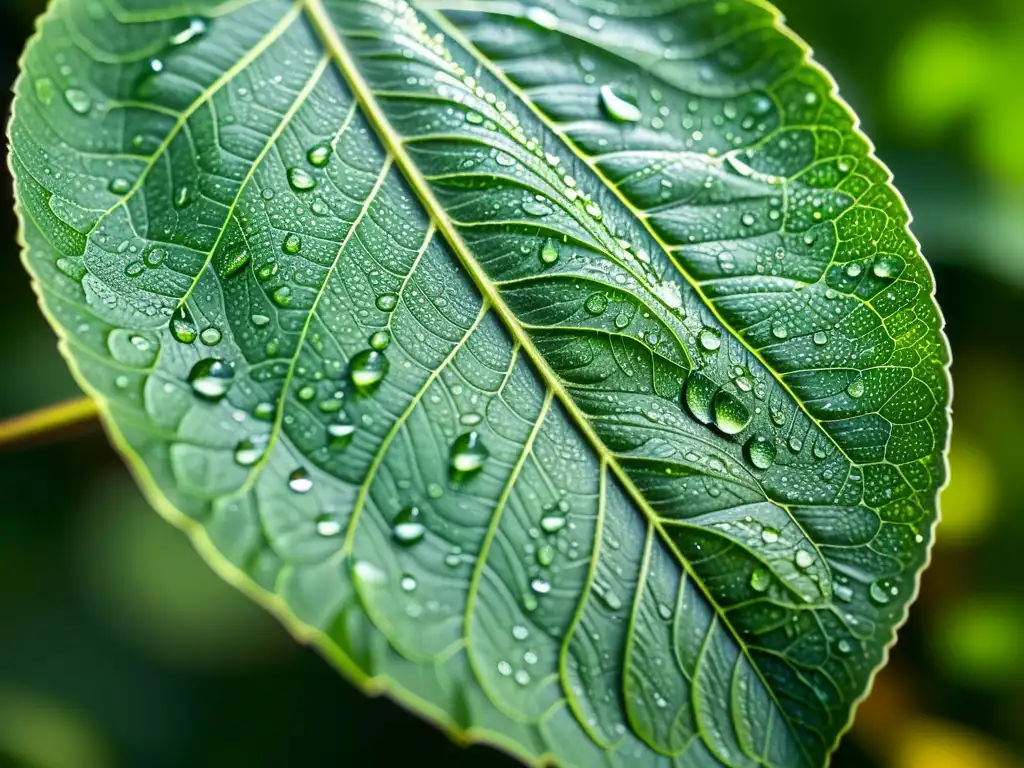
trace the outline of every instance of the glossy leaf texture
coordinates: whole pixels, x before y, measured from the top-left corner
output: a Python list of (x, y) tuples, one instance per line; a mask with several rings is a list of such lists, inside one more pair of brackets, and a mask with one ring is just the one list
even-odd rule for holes
[(753, 0), (433, 0), (55, 0), (25, 56), (10, 133), (27, 264), (79, 382), (101, 403), (108, 429), (157, 508), (187, 530), (220, 573), (254, 594), (368, 691), (385, 691), (463, 739), (489, 741), (527, 761), (586, 766), (819, 766), (825, 763), (904, 619), (931, 541), (949, 426), (948, 354), (929, 271), (907, 229), (909, 214), (833, 85), (767, 4)]

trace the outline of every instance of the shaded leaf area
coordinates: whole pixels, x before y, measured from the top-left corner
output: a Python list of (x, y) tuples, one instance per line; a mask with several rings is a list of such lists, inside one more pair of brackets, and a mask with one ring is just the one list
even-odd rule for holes
[(220, 573), (254, 594), (368, 691), (385, 691), (465, 739), (494, 742), (525, 760), (578, 765), (821, 765), (847, 724), (911, 599), (930, 541), (948, 426), (947, 354), (928, 270), (907, 230), (907, 212), (830, 84), (764, 4), (752, 2), (439, 3), (420, 8), (388, 0), (240, 0), (196, 2), (56, 0), (26, 56), (10, 135), (29, 266), (80, 383), (102, 403), (108, 427), (158, 510), (186, 528)]

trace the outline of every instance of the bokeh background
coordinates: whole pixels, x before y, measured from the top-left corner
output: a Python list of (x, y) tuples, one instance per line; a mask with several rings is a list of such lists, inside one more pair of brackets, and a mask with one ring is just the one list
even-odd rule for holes
[[(951, 484), (944, 494), (938, 543), (909, 624), (833, 764), (838, 768), (1007, 768), (1024, 765), (1024, 343), (1024, 2), (1018, 0), (777, 0), (795, 30), (810, 42), (860, 116), (915, 214), (915, 230), (933, 267), (954, 353), (955, 411)], [(0, 764), (38, 768), (106, 768), (116, 766), (390, 766), (411, 762), (457, 766), (512, 766), (512, 761), (486, 748), (462, 749), (386, 700), (367, 700), (334, 673), (314, 652), (293, 642), (274, 620), (215, 578), (180, 534), (150, 511), (102, 434), (94, 430), (71, 440), (0, 455)], [(0, 178), (0, 419), (78, 394), (19, 266), (9, 178)], [(14, 83), (17, 57), (45, 0), (0, 0), (0, 84)]]

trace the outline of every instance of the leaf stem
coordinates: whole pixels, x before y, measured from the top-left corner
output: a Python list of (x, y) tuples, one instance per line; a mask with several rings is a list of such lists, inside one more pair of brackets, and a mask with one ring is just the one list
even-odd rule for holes
[(50, 439), (56, 439), (67, 435), (83, 425), (96, 420), (99, 414), (99, 409), (94, 399), (85, 396), (50, 406), (0, 422), (0, 451)]

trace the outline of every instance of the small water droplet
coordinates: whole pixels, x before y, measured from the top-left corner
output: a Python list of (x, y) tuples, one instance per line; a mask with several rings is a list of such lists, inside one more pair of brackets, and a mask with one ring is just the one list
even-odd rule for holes
[(372, 334), (369, 339), (369, 343), (371, 348), (377, 351), (383, 351), (390, 345), (391, 339), (391, 334), (386, 330), (379, 330)]
[(543, 567), (548, 567), (553, 563), (555, 556), (555, 549), (550, 545), (545, 544), (537, 548), (536, 555), (536, 559), (539, 565)]
[(484, 445), (478, 432), (473, 431), (460, 435), (452, 444), (450, 450), (450, 465), (453, 471), (464, 475), (480, 470), (490, 454), (488, 450)]
[(124, 269), (125, 277), (134, 278), (141, 276), (145, 271), (145, 266), (142, 262), (134, 261), (128, 264)]
[(347, 421), (339, 421), (334, 423), (329, 424), (326, 429), (329, 439), (329, 448), (333, 451), (343, 451), (351, 442), (356, 430), (356, 426)]
[(301, 468), (297, 468), (289, 475), (288, 482), (289, 489), (295, 493), (300, 494), (305, 494), (312, 490), (313, 485), (313, 481), (307, 470)]
[(752, 465), (759, 469), (766, 470), (771, 467), (775, 460), (777, 454), (777, 450), (774, 442), (768, 437), (762, 435), (758, 435), (751, 438), (746, 445), (747, 456)]
[(123, 178), (114, 178), (110, 183), (108, 188), (111, 193), (119, 195), (123, 195), (127, 193), (131, 190), (132, 186), (131, 182)]
[(865, 385), (862, 378), (859, 377), (851, 381), (846, 390), (848, 395), (853, 398), (857, 399), (863, 396), (865, 392)]
[(220, 330), (212, 326), (203, 330), (200, 335), (200, 339), (206, 346), (213, 346), (219, 343), (222, 338), (222, 334)]
[(750, 584), (751, 588), (758, 592), (764, 592), (770, 587), (771, 581), (771, 576), (769, 570), (758, 566), (752, 573), (750, 579)]
[(42, 77), (35, 81), (35, 88), (36, 94), (39, 99), (44, 105), (48, 106), (52, 103), (53, 93), (53, 82), (50, 78)]
[(535, 578), (530, 583), (530, 587), (533, 592), (540, 595), (545, 595), (551, 593), (551, 586), (549, 582), (540, 578)]
[(227, 393), (234, 376), (234, 370), (230, 364), (218, 358), (206, 358), (196, 363), (191, 370), (188, 380), (195, 394), (204, 399), (214, 402), (221, 400)]
[(323, 142), (314, 146), (308, 151), (307, 156), (308, 162), (313, 166), (319, 168), (325, 167), (329, 162), (332, 152), (332, 148), (329, 143)]
[(776, 323), (772, 328), (772, 333), (774, 337), (780, 339), (784, 339), (788, 337), (788, 331), (786, 327), (780, 323)]
[(304, 169), (298, 167), (294, 167), (288, 170), (288, 181), (291, 187), (297, 191), (307, 191), (316, 188), (316, 180)]
[(333, 537), (339, 535), (342, 530), (342, 524), (332, 515), (326, 513), (316, 516), (315, 523), (316, 533), (321, 536), (326, 537)]
[(636, 122), (641, 119), (642, 114), (638, 106), (630, 99), (616, 92), (611, 85), (601, 85), (600, 92), (601, 103), (608, 115), (614, 120), (620, 122)]
[(248, 439), (244, 439), (236, 444), (234, 451), (234, 459), (237, 464), (244, 467), (249, 467), (255, 465), (261, 458), (264, 454), (265, 448), (265, 444), (259, 444), (255, 441)]
[(300, 236), (294, 233), (287, 234), (282, 242), (282, 251), (293, 256), (301, 251), (302, 243)]
[(228, 255), (227, 261), (224, 263), (221, 274), (223, 278), (230, 277), (242, 270), (247, 265), (250, 260), (249, 250), (243, 248), (239, 248)]
[(600, 293), (594, 293), (588, 297), (585, 303), (585, 310), (591, 315), (598, 316), (604, 313), (607, 307), (608, 303), (607, 297)]
[(143, 256), (143, 260), (147, 267), (156, 268), (162, 265), (166, 257), (166, 250), (160, 247), (154, 247), (146, 251)]
[(858, 263), (854, 262), (847, 265), (846, 271), (847, 275), (852, 278), (858, 277), (862, 272), (862, 266)]
[(817, 331), (813, 336), (813, 341), (815, 345), (821, 346), (825, 345), (828, 341), (828, 336), (826, 332), (822, 331)]
[(400, 588), (407, 593), (415, 591), (418, 585), (417, 580), (413, 576), (406, 574), (400, 579)]
[(377, 297), (376, 302), (377, 309), (383, 312), (393, 312), (397, 306), (398, 300), (397, 294), (393, 293), (384, 293)]
[(769, 544), (776, 543), (779, 539), (779, 532), (775, 529), (767, 527), (762, 530), (762, 538), (764, 542)]
[(415, 506), (407, 506), (400, 511), (393, 520), (392, 529), (392, 535), (395, 541), (405, 547), (410, 547), (418, 543), (424, 538), (426, 531), (419, 508)]
[(876, 581), (871, 584), (869, 588), (869, 595), (872, 601), (880, 605), (886, 605), (890, 600), (890, 595), (889, 593), (880, 582)]
[(88, 113), (92, 107), (92, 100), (89, 94), (81, 89), (74, 88), (70, 88), (64, 91), (65, 99), (74, 112), (81, 115)]
[(558, 515), (547, 515), (541, 518), (540, 523), (541, 529), (547, 533), (554, 533), (563, 529), (567, 523), (566, 517)]
[(798, 567), (802, 569), (807, 569), (814, 563), (814, 559), (810, 552), (804, 549), (799, 549), (796, 553), (795, 558), (795, 562)]
[(720, 334), (717, 330), (709, 328), (705, 328), (698, 334), (698, 340), (701, 346), (707, 351), (717, 351), (721, 346), (721, 338)]
[(390, 363), (382, 352), (372, 349), (367, 349), (356, 354), (351, 361), (349, 371), (350, 379), (356, 388), (364, 393), (371, 393), (378, 388), (389, 371)]

